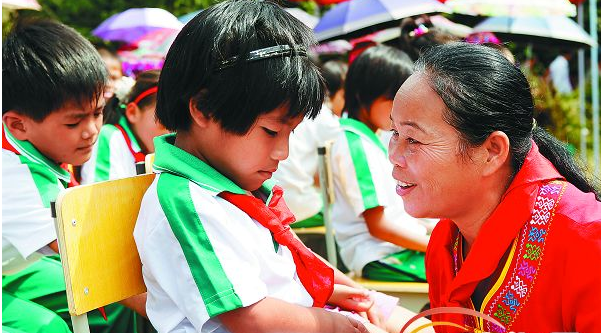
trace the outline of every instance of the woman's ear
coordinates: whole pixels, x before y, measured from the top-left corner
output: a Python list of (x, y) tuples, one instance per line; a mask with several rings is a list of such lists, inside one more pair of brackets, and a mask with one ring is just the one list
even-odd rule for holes
[(141, 111), (139, 107), (134, 103), (128, 103), (125, 108), (125, 115), (129, 123), (134, 124), (138, 122), (141, 117)]
[(27, 140), (28, 138), (27, 132), (28, 128), (27, 123), (34, 120), (24, 115), (22, 115), (14, 111), (6, 111), (2, 116), (2, 120), (12, 135), (17, 139), (23, 141)]
[(206, 115), (200, 110), (197, 107), (197, 102), (193, 96), (189, 101), (189, 111), (192, 119), (195, 124), (201, 128), (206, 128), (211, 121), (211, 118)]
[(496, 131), (491, 133), (482, 146), (486, 151), (486, 160), (484, 164), (483, 173), (485, 175), (490, 175), (495, 173), (502, 168), (509, 165), (510, 161), (510, 144), (508, 136), (503, 131)]

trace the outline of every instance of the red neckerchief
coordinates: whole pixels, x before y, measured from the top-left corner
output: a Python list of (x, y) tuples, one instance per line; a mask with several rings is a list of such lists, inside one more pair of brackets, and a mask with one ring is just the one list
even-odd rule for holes
[(120, 130), (120, 131), (125, 139), (126, 142), (129, 150), (134, 158), (136, 163), (140, 162), (144, 162), (145, 160), (146, 155), (143, 153), (134, 151), (133, 146), (132, 148), (132, 143), (131, 139), (125, 130), (122, 126), (118, 124), (114, 124), (115, 127)]
[(18, 155), (20, 155), (20, 154), (10, 143), (7, 139), (6, 136), (4, 128), (4, 125), (2, 128), (2, 147), (4, 150), (8, 150)]
[(267, 207), (260, 199), (250, 195), (236, 194), (229, 192), (223, 192), (218, 194), (223, 198), (243, 211), (266, 228), (270, 230), (277, 243), (288, 248), (292, 254), (298, 276), (301, 282), (314, 301), (313, 306), (318, 307), (323, 307), (333, 292), (334, 278), (334, 272), (332, 268), (327, 265), (300, 241), (294, 235), (290, 229), (289, 224), (294, 222), (295, 218), (286, 205), (282, 196), (283, 192), (280, 187), (274, 186), (272, 192), (272, 197)]
[[(482, 227), (468, 255), (456, 276), (454, 270), (453, 247), (459, 229), (451, 220), (443, 219), (437, 224), (429, 242), (426, 257), (427, 271), (427, 279), (429, 283), (431, 307), (459, 307), (470, 308), (471, 296), (479, 283), (494, 273), (507, 249), (518, 235), (532, 213), (539, 187), (543, 184), (555, 179), (564, 179), (557, 171), (550, 161), (539, 153), (537, 145), (533, 142), (532, 147), (526, 158), (522, 167), (503, 196), (500, 203)], [(455, 315), (454, 319), (446, 315), (444, 320), (449, 320), (456, 323), (463, 323), (462, 315)]]

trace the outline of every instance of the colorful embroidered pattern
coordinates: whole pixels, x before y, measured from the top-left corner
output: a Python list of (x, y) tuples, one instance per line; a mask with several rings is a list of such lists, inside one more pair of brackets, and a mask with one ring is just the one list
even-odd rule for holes
[[(545, 242), (551, 226), (555, 208), (560, 200), (567, 183), (558, 181), (554, 181), (542, 186), (535, 201), (534, 210), (530, 220), (522, 229), (518, 238), (518, 245), (516, 249), (514, 259), (502, 284), (486, 306), (484, 313), (494, 317), (504, 324), (508, 330), (519, 314), (521, 308), (528, 302), (528, 297), (536, 282), (536, 277), (544, 256)], [(498, 327), (487, 322), (484, 329), (493, 332), (504, 332)]]

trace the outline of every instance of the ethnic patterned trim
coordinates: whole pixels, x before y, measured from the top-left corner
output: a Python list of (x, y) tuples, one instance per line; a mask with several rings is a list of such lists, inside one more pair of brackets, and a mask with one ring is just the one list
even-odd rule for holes
[[(529, 222), (525, 224), (516, 241), (518, 245), (515, 254), (508, 271), (500, 287), (492, 295), (490, 303), (484, 305), (483, 313), (497, 318), (509, 330), (512, 324), (519, 315), (521, 310), (528, 300), (530, 294), (535, 285), (537, 275), (542, 263), (546, 241), (553, 219), (555, 210), (565, 190), (567, 183), (562, 181), (553, 181), (541, 187), (535, 202), (534, 209)], [(485, 331), (494, 332), (503, 332), (500, 327), (485, 322)]]

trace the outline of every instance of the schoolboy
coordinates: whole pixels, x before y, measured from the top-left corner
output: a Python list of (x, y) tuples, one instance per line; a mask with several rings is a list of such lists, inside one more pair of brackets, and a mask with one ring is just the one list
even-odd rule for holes
[[(103, 94), (107, 74), (101, 59), (92, 45), (74, 30), (57, 22), (36, 20), (25, 22), (18, 22), (3, 44), (3, 101), (2, 118), (3, 122), (2, 161), (2, 268), (3, 326), (28, 332), (68, 332), (69, 328), (64, 319), (69, 318), (62, 267), (59, 258), (54, 223), (50, 211), (50, 203), (72, 180), (69, 172), (62, 168), (62, 163), (80, 165), (89, 159), (102, 122)], [(107, 307), (109, 319), (106, 323), (97, 312), (90, 316), (90, 324), (95, 332), (115, 330), (126, 331), (133, 313), (119, 305)], [(122, 327), (115, 326), (120, 319)]]
[[(314, 118), (321, 106), (324, 97), (322, 80), (317, 69), (306, 56), (307, 49), (314, 41), (311, 31), (271, 1), (232, 0), (223, 2), (203, 11), (183, 28), (168, 53), (159, 83), (157, 117), (166, 128), (175, 132), (155, 139), (156, 158), (154, 168), (158, 175), (145, 194), (134, 233), (148, 294), (148, 317), (159, 332), (367, 332), (365, 326), (353, 318), (322, 309), (326, 302), (349, 309), (369, 310), (371, 303), (364, 290), (338, 284), (351, 284), (308, 250), (291, 232), (288, 225), (294, 221), (281, 197), (281, 190), (268, 182), (279, 163), (288, 156), (288, 136), (304, 117)], [(366, 323), (370, 330), (378, 331), (377, 327)]]

